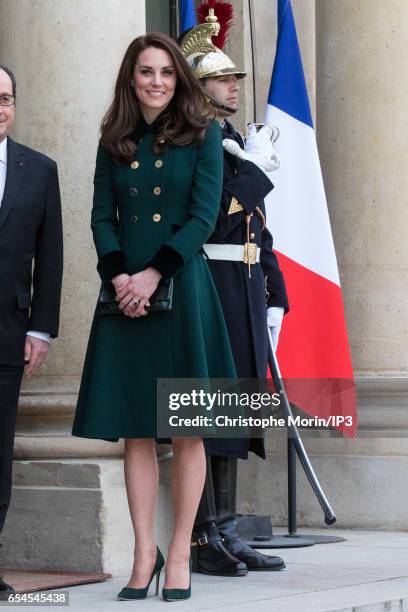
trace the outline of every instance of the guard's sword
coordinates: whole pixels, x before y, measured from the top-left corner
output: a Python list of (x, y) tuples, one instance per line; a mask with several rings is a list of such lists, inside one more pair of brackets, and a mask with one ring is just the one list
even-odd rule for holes
[[(336, 520), (336, 516), (319, 482), (305, 449), (297, 427), (295, 423), (293, 414), (282, 379), (278, 363), (274, 349), (270, 330), (268, 327), (268, 336), (269, 340), (268, 353), (268, 360), (272, 378), (274, 382), (276, 390), (280, 395), (284, 415), (287, 421), (288, 435), (288, 446), (292, 445), (300, 461), (311, 486), (323, 510), (326, 524), (331, 526)], [(292, 508), (292, 513), (297, 511)]]

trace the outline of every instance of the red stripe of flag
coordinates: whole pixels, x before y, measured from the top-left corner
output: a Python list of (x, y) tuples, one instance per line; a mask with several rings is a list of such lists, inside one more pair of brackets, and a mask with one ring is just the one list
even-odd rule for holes
[(308, 413), (320, 417), (336, 416), (349, 417), (352, 421), (352, 426), (338, 425), (337, 428), (349, 436), (354, 436), (357, 428), (357, 415), (354, 379), (347, 334), (341, 288), (332, 282), (315, 273), (277, 251), (277, 255), (283, 273), (290, 301), (290, 310), (284, 319), (277, 355), (281, 371), (290, 401)]

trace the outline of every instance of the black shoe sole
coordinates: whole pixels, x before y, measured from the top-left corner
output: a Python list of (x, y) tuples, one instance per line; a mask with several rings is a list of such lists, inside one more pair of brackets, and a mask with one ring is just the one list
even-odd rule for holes
[(242, 570), (238, 572), (225, 572), (209, 571), (199, 568), (194, 569), (195, 573), (200, 573), (206, 575), (212, 576), (231, 577), (238, 577), (245, 576), (248, 574), (248, 570)]
[(286, 567), (286, 565), (284, 564), (279, 566), (267, 568), (252, 568), (248, 566), (248, 571), (262, 571), (266, 572), (271, 571), (280, 571), (285, 569)]

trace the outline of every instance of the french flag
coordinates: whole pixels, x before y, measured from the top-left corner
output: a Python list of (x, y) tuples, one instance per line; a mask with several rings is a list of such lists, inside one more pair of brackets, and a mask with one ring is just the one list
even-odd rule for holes
[(274, 247), (285, 278), (291, 311), (285, 316), (277, 355), (290, 400), (309, 414), (330, 419), (331, 424), (351, 438), (356, 434), (357, 424), (355, 387), (336, 257), (316, 141), (293, 14), (290, 0), (278, 0), (278, 35), (276, 53), (266, 111), (265, 121), (279, 128), (280, 134), (276, 147), (281, 159), (280, 169), (273, 175), (274, 189), (266, 199), (268, 226), (274, 238)]
[(180, 12), (180, 34), (193, 27), (197, 25), (196, 15), (195, 8), (193, 0), (180, 0), (179, 10)]

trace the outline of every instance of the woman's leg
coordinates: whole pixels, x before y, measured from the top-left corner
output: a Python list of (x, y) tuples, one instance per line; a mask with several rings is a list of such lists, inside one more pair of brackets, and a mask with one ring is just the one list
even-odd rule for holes
[(189, 588), (189, 564), (191, 535), (199, 502), (202, 494), (205, 479), (206, 467), (206, 462), (203, 441), (199, 438), (173, 438), (172, 480), (172, 493), (174, 513), (174, 529), (172, 538), (170, 543), (166, 565), (166, 571), (165, 588)]
[(124, 469), (128, 501), (135, 537), (134, 561), (132, 574), (127, 586), (133, 588), (142, 588), (146, 586), (150, 577), (156, 558), (155, 513), (158, 483), (158, 467), (154, 439), (125, 439)]

